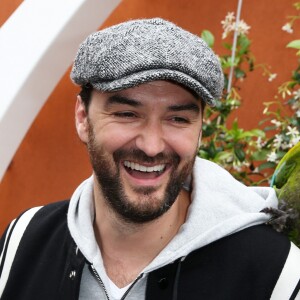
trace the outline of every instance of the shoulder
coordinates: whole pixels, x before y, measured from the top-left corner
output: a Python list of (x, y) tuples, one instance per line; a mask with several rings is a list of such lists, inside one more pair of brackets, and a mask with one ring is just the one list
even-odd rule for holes
[(9, 232), (10, 236), (15, 230), (22, 231), (28, 230), (33, 231), (39, 231), (47, 229), (50, 226), (53, 230), (53, 225), (59, 223), (66, 222), (66, 216), (69, 204), (69, 200), (64, 200), (66, 201), (61, 201), (48, 204), (44, 206), (40, 206), (31, 208), (19, 215), (16, 219), (11, 222)]
[(58, 235), (58, 232), (65, 233), (67, 226), (67, 222), (66, 217), (69, 201), (62, 201), (60, 202), (52, 203), (44, 206), (34, 207), (27, 210), (21, 214), (9, 224), (0, 241), (0, 251), (1, 257), (0, 274), (1, 276), (1, 269), (6, 258), (6, 256), (13, 257), (22, 244), (26, 250), (27, 249), (31, 248), (38, 243), (44, 240), (46, 242), (50, 235)]
[(67, 227), (67, 214), (69, 203), (66, 199), (65, 201), (56, 202), (39, 207), (35, 207), (30, 209), (26, 211), (17, 218), (14, 225), (13, 231), (18, 231), (19, 236), (22, 232), (22, 238), (24, 241), (29, 243), (35, 240), (56, 235), (61, 231), (65, 231)]
[[(165, 299), (175, 291), (179, 299), (247, 299), (251, 300), (278, 299), (294, 299), (300, 288), (299, 284), (300, 274), (299, 261), (300, 257), (299, 249), (292, 245), (287, 237), (277, 232), (267, 225), (257, 225), (232, 234), (192, 252), (184, 259), (180, 259), (172, 264), (165, 266), (150, 273), (148, 279), (147, 296), (152, 299)], [(293, 266), (292, 273), (288, 266)]]
[[(71, 238), (68, 233), (67, 220), (68, 201), (61, 201), (44, 206), (31, 208), (23, 213), (17, 218), (10, 223), (1, 240), (0, 259), (0, 297), (7, 283), (14, 285), (12, 281), (21, 282), (22, 275), (29, 271), (28, 266), (31, 266), (31, 270), (38, 269), (40, 265), (54, 266), (57, 264), (54, 258), (54, 254), (58, 257), (65, 257)], [(14, 280), (9, 281), (13, 276)], [(24, 275), (22, 280), (25, 282)], [(18, 277), (20, 281), (16, 279)]]
[(15, 252), (19, 245), (21, 241), (25, 243), (29, 243), (38, 236), (43, 236), (57, 232), (55, 228), (59, 228), (66, 227), (67, 219), (66, 217), (69, 203), (69, 201), (59, 201), (61, 202), (52, 203), (44, 206), (34, 207), (27, 210), (21, 214), (15, 219), (11, 222), (5, 231), (0, 241), (0, 250), (2, 262), (4, 260), (5, 254), (8, 250), (8, 247), (15, 248), (10, 250)]
[(65, 201), (61, 201), (48, 204), (44, 206), (39, 207), (30, 209), (24, 213), (25, 215), (33, 211), (31, 222), (40, 227), (41, 226), (45, 226), (50, 225), (55, 222), (66, 222), (66, 215), (68, 210), (69, 204), (69, 200), (63, 200)]
[(235, 264), (240, 267), (247, 267), (248, 270), (264, 271), (268, 266), (274, 270), (276, 269), (280, 273), (290, 250), (291, 244), (286, 236), (277, 232), (269, 226), (265, 225), (257, 225), (245, 229), (225, 237), (193, 252), (186, 259), (195, 260), (205, 257), (209, 258), (213, 256), (215, 260), (218, 255), (222, 255), (219, 259), (224, 267), (229, 266), (232, 268)]
[[(183, 271), (195, 285), (195, 278), (199, 278), (199, 271), (202, 275), (207, 274), (204, 280), (206, 286), (213, 286), (216, 284), (224, 288), (229, 287), (244, 299), (248, 299), (246, 295), (251, 295), (252, 299), (264, 299), (273, 297), (279, 282), (279, 277), (283, 278), (282, 283), (278, 288), (285, 296), (277, 299), (289, 299), (286, 295), (290, 295), (295, 291), (300, 288), (297, 284), (300, 279), (300, 271), (299, 264), (300, 256), (299, 249), (292, 245), (287, 237), (277, 232), (272, 228), (266, 225), (257, 225), (243, 230), (229, 236), (223, 238), (211, 244), (197, 250), (188, 255), (182, 265)], [(293, 279), (289, 278), (290, 270), (284, 271), (288, 263), (294, 266), (298, 266), (293, 275)], [(291, 249), (294, 249), (295, 253), (291, 256)]]
[(69, 200), (62, 201), (53, 203), (43, 206), (34, 207), (27, 210), (22, 213), (15, 219), (10, 223), (3, 235), (1, 239), (2, 244), (7, 243), (12, 235), (22, 236), (28, 228), (34, 231), (34, 227), (37, 230), (44, 230), (48, 226), (57, 222), (66, 222), (66, 216), (69, 204)]
[(27, 210), (22, 213), (15, 219), (9, 224), (2, 236), (0, 242), (0, 252), (1, 254), (4, 250), (6, 244), (6, 248), (12, 238), (15, 245), (17, 240), (18, 243), (29, 226), (30, 228), (32, 223), (35, 223), (37, 228), (44, 223), (46, 223), (56, 215), (56, 211), (64, 210), (64, 207), (68, 206), (68, 201), (62, 201), (60, 202), (54, 203), (44, 206), (40, 206), (31, 208)]

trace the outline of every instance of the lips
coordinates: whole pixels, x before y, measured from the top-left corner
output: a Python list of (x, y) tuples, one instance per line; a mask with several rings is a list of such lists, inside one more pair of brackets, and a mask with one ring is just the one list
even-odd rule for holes
[(136, 178), (143, 179), (153, 179), (161, 175), (166, 169), (166, 164), (159, 164), (151, 166), (148, 166), (129, 161), (124, 161), (124, 166), (127, 172), (132, 176)]
[(160, 164), (153, 166), (146, 166), (133, 162), (128, 161), (124, 161), (124, 166), (133, 170), (139, 171), (142, 172), (160, 172), (164, 170), (166, 165), (167, 164)]

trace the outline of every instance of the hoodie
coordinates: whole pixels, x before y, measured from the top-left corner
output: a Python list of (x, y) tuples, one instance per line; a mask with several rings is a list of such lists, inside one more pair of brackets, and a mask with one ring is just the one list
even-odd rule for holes
[(190, 186), (191, 202), (185, 223), (180, 228), (177, 234), (140, 274), (134, 282), (128, 286), (120, 289), (107, 277), (103, 263), (102, 256), (94, 235), (93, 226), (94, 217), (93, 188), (93, 177), (89, 178), (80, 185), (72, 196), (68, 212), (68, 225), (71, 235), (78, 247), (85, 257), (87, 262), (83, 272), (80, 290), (80, 299), (99, 299), (99, 294), (111, 299), (119, 299), (128, 295), (132, 299), (144, 299), (148, 273), (161, 268), (179, 259), (183, 260), (187, 255), (197, 249), (201, 248), (227, 236), (252, 226), (265, 223), (271, 218), (260, 210), (268, 207), (277, 207), (277, 200), (274, 189), (267, 187), (247, 187), (236, 180), (225, 170), (212, 162), (198, 158), (196, 158)]

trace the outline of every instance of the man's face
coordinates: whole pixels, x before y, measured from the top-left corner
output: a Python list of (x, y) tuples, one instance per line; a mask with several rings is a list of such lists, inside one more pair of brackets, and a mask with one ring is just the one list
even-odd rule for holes
[(108, 93), (93, 92), (88, 114), (85, 115), (83, 103), (78, 102), (76, 110), (77, 127), (81, 140), (86, 143), (95, 175), (101, 192), (109, 207), (120, 217), (127, 222), (142, 223), (147, 222), (159, 217), (170, 208), (175, 201), (187, 177), (191, 173), (196, 154), (198, 142), (200, 137), (202, 120), (200, 100), (195, 99), (192, 93), (178, 85), (165, 81), (155, 81), (120, 91)]

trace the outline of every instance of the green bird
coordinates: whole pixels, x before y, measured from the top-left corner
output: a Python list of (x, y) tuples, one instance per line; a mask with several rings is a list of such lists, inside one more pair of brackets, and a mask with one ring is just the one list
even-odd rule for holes
[(271, 186), (275, 189), (279, 202), (279, 209), (286, 213), (286, 231), (294, 242), (299, 245), (300, 243), (300, 175), (300, 142), (299, 142), (287, 152), (281, 160), (276, 168), (273, 176), (271, 182)]

